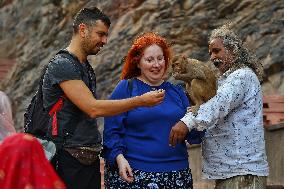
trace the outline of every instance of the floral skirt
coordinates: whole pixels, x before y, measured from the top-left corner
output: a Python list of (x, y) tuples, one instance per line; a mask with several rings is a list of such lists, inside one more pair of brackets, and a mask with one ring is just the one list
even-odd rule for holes
[(120, 177), (117, 168), (112, 168), (106, 165), (105, 168), (105, 175), (104, 180), (106, 189), (192, 189), (193, 187), (192, 176), (190, 168), (183, 170), (167, 172), (147, 172), (135, 169), (132, 169), (134, 177), (134, 182), (129, 184)]

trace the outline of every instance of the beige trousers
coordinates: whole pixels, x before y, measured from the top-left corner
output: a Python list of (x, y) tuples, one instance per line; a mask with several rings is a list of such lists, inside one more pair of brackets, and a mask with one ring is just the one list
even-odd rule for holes
[(216, 182), (215, 189), (266, 189), (266, 177), (262, 176), (247, 175), (243, 175), (241, 176), (237, 176), (226, 179), (222, 179), (216, 180)]

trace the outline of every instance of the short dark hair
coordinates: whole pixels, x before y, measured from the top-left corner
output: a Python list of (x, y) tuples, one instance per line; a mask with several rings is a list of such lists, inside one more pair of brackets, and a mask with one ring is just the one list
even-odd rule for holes
[(94, 25), (97, 20), (100, 20), (109, 27), (110, 27), (111, 23), (109, 17), (102, 12), (101, 10), (96, 7), (91, 7), (89, 8), (84, 8), (79, 11), (76, 15), (73, 22), (73, 29), (74, 33), (76, 33), (78, 32), (78, 28), (81, 23), (83, 23), (87, 25), (87, 26), (91, 26)]

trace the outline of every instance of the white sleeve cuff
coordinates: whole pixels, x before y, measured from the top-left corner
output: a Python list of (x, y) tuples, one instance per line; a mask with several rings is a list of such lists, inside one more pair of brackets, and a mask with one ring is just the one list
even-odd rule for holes
[(188, 128), (190, 132), (196, 125), (197, 124), (193, 121), (193, 117), (192, 113), (188, 113), (181, 119), (180, 119), (185, 125), (186, 123), (186, 125)]

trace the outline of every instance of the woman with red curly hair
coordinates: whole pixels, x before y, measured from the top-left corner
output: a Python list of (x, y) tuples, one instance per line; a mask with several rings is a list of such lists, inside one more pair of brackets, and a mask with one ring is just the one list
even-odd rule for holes
[[(126, 189), (139, 188), (177, 188), (192, 189), (192, 180), (191, 171), (189, 167), (187, 150), (185, 142), (178, 144), (174, 147), (169, 146), (169, 134), (172, 127), (186, 112), (189, 102), (182, 87), (174, 85), (164, 80), (165, 75), (169, 66), (171, 57), (171, 50), (169, 45), (164, 38), (157, 34), (153, 33), (146, 33), (137, 37), (131, 47), (127, 54), (121, 76), (121, 80), (111, 95), (110, 99), (122, 99), (140, 95), (153, 90), (165, 91), (165, 97), (163, 102), (153, 107), (140, 107), (119, 115), (105, 118), (104, 135), (104, 154), (106, 162), (105, 182), (106, 188), (113, 189), (122, 188)], [(200, 137), (202, 133), (194, 131), (189, 134), (189, 142), (194, 143), (200, 143)]]
[[(154, 33), (145, 33), (145, 34), (141, 36), (136, 39), (128, 52), (127, 56), (125, 58), (125, 63), (122, 71), (121, 78), (122, 79), (128, 79), (140, 76), (141, 74), (141, 70), (138, 65), (141, 58), (145, 49), (150, 46), (154, 44), (155, 44), (160, 47), (162, 51), (165, 70), (169, 67), (169, 62), (171, 58), (171, 50), (168, 43), (167, 43), (165, 39), (158, 35)], [(160, 72), (164, 74), (166, 73), (164, 72)], [(158, 79), (162, 81), (162, 78)]]

